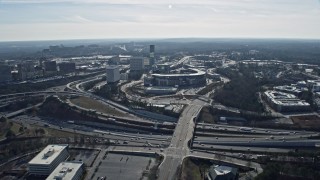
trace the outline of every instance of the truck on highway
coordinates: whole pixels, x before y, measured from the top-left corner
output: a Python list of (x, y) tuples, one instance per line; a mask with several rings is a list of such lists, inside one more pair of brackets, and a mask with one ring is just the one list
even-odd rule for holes
[(287, 132), (278, 132), (279, 135), (289, 135), (291, 133)]
[(116, 119), (112, 118), (107, 118), (108, 121), (116, 121)]
[(253, 128), (244, 127), (240, 127), (239, 130), (244, 131), (248, 131), (248, 132), (253, 130)]

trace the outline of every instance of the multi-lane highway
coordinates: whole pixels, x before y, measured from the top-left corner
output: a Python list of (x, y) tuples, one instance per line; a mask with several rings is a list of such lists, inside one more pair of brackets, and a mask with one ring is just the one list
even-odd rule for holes
[(53, 118), (39, 117), (35, 117), (24, 115), (22, 115), (12, 119), (14, 121), (26, 127), (35, 126), (40, 127), (44, 127), (58, 130), (67, 132), (80, 134), (93, 137), (101, 138), (110, 140), (112, 143), (123, 146), (131, 146), (152, 147), (163, 148), (168, 146), (171, 139), (170, 135), (146, 133), (142, 132), (144, 131), (134, 133), (130, 133), (119, 130), (115, 131), (105, 130), (101, 129), (97, 129), (92, 127), (83, 126), (75, 124), (57, 120)]

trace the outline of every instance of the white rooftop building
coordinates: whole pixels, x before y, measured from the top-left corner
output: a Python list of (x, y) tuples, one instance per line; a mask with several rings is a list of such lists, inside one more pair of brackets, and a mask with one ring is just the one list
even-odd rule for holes
[(107, 78), (107, 82), (110, 83), (118, 82), (120, 79), (120, 74), (119, 67), (116, 65), (110, 65), (112, 66), (107, 66), (106, 69)]
[(303, 100), (298, 99), (295, 95), (287, 93), (276, 91), (266, 91), (265, 93), (264, 91), (264, 96), (267, 101), (272, 108), (279, 112), (298, 111), (306, 111), (310, 110), (310, 104), (306, 102)]
[(146, 87), (145, 89), (145, 93), (148, 94), (173, 94), (177, 92), (177, 88), (173, 87), (163, 87), (157, 86), (159, 87)]
[(307, 92), (307, 89), (305, 88), (298, 88), (295, 86), (291, 85), (291, 86), (286, 85), (284, 86), (278, 86), (274, 87), (274, 90), (288, 93), (291, 93), (295, 95), (300, 95), (298, 94), (302, 93), (302, 90), (306, 90)]
[(29, 169), (29, 173), (35, 175), (49, 175), (59, 164), (67, 159), (69, 155), (67, 148), (68, 148), (68, 145), (49, 145), (45, 148), (32, 159), (28, 164)]
[(83, 163), (81, 162), (63, 162), (58, 165), (58, 167), (45, 179), (48, 180), (80, 180), (83, 174)]
[(233, 180), (238, 179), (238, 169), (236, 168), (225, 166), (211, 166), (208, 173), (207, 178), (210, 180)]

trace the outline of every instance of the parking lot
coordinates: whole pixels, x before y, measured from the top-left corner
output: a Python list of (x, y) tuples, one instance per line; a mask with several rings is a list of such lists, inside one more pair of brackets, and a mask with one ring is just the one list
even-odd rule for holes
[(70, 156), (69, 160), (72, 161), (81, 161), (83, 162), (85, 166), (91, 166), (94, 161), (95, 157), (99, 154), (99, 151), (97, 150), (85, 150), (75, 149), (71, 149), (69, 150)]
[[(143, 179), (147, 179), (148, 170), (154, 166), (155, 164), (156, 159), (152, 157), (141, 156), (137, 156), (121, 154), (117, 154), (109, 153), (102, 159), (101, 160), (97, 169), (95, 169), (95, 174), (93, 178), (94, 180), (98, 179), (119, 180), (130, 180), (137, 179), (135, 180)], [(142, 178), (143, 174), (146, 174), (146, 176)]]

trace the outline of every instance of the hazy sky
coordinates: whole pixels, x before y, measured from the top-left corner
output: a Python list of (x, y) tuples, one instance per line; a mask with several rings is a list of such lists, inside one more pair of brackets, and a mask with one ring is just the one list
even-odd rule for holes
[(81, 39), (114, 38), (167, 38), (190, 37), (205, 37), (278, 38), (307, 38), (320, 39), (320, 0), (0, 0), (0, 41), (23, 40)]

